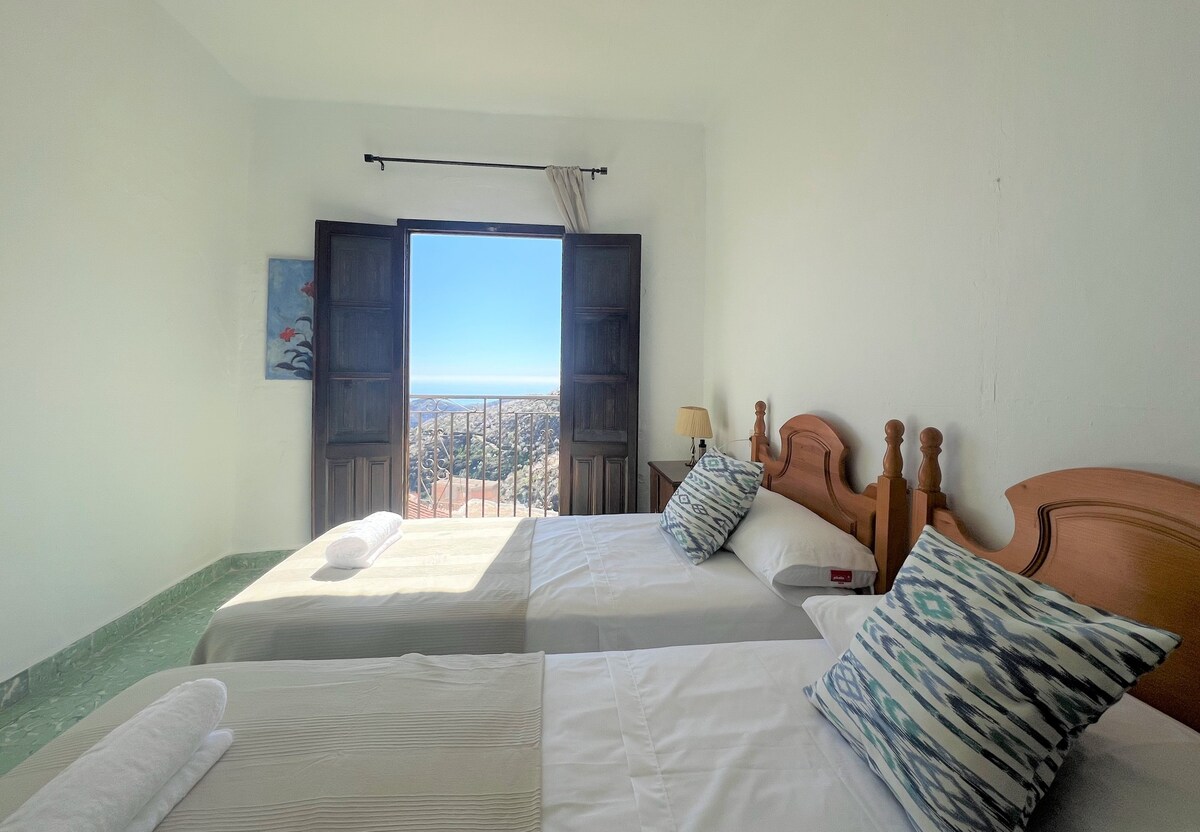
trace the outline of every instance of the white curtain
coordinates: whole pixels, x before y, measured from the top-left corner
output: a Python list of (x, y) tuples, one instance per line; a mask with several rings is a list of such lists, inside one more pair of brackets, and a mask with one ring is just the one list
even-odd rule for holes
[(555, 197), (563, 217), (567, 233), (588, 233), (590, 228), (584, 195), (582, 171), (577, 167), (568, 167), (546, 166), (545, 171), (554, 191)]

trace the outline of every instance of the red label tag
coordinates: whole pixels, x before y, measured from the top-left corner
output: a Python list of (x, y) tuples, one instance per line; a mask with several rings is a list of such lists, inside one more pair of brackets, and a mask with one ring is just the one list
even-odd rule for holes
[(852, 570), (848, 570), (830, 569), (830, 581), (836, 583), (850, 583), (853, 579), (853, 574)]

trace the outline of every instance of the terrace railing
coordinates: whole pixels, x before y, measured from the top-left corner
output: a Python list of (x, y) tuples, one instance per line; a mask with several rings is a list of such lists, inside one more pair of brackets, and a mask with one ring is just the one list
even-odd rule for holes
[(480, 394), (412, 395), (409, 414), (409, 516), (438, 517), (461, 516), (551, 516), (557, 514), (559, 465), (559, 395), (491, 396)]

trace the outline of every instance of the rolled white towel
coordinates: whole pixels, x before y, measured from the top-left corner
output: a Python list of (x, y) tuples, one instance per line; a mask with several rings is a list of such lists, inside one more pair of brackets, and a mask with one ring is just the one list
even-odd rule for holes
[(326, 558), (328, 563), (332, 566), (343, 569), (359, 569), (371, 566), (381, 553), (403, 537), (403, 528), (396, 530), (393, 534), (378, 545), (373, 547), (360, 556), (356, 557), (338, 557), (327, 554)]
[(80, 832), (125, 832), (140, 814), (195, 755), (223, 717), (227, 694), (224, 683), (214, 679), (201, 679), (179, 685), (116, 728), (32, 796), (0, 825), (2, 832)]
[(382, 551), (397, 541), (403, 535), (402, 520), (400, 515), (390, 512), (376, 512), (357, 522), (327, 545), (325, 554), (327, 562), (333, 567), (352, 569), (370, 566)]
[(163, 787), (147, 804), (129, 825), (124, 832), (152, 832), (205, 775), (232, 744), (235, 735), (231, 729), (218, 729), (209, 734), (192, 757)]

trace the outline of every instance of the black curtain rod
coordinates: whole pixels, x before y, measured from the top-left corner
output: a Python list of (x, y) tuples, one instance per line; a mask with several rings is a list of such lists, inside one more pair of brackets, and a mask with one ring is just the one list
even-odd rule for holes
[[(385, 169), (385, 162), (444, 165), (529, 170), (545, 170), (547, 166), (465, 161), (439, 160), (428, 159), (393, 157), (384, 157), (371, 154), (364, 154), (364, 162), (369, 163), (380, 163), (381, 171)], [(589, 168), (579, 167), (580, 172), (591, 174), (591, 179), (595, 179), (596, 175), (608, 175), (608, 167)]]

